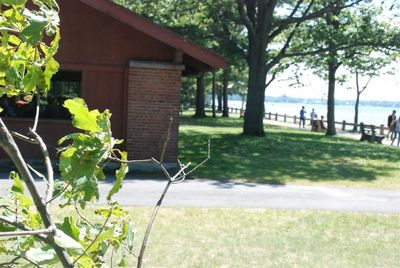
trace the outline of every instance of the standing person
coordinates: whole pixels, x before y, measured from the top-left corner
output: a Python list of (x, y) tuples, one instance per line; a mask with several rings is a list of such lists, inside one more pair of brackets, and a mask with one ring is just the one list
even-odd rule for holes
[(310, 114), (310, 124), (313, 125), (313, 121), (318, 120), (318, 117), (315, 111), (314, 112), (314, 108), (312, 108), (312, 112)]
[(394, 138), (392, 140), (391, 144), (392, 146), (396, 138), (398, 138), (397, 144), (398, 148), (400, 144), (400, 116), (395, 122), (395, 124), (393, 124), (393, 122), (392, 121), (392, 125), (394, 125), (394, 130), (393, 129), (394, 134)]
[(391, 134), (391, 135), (390, 139), (393, 140), (394, 132), (394, 126), (392, 126), (392, 122), (396, 120), (396, 110), (393, 110), (392, 114), (388, 116), (388, 121), (387, 125), (389, 130), (388, 129), (388, 133), (386, 138), (389, 138), (389, 134)]
[(303, 105), (302, 108), (300, 111), (300, 118), (299, 127), (301, 127), (301, 123), (303, 123), (303, 129), (305, 126), (305, 115), (306, 113), (305, 108)]

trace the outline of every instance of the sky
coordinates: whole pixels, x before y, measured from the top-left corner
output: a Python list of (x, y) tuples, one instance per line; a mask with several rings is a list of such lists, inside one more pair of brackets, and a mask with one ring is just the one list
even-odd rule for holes
[[(327, 99), (328, 86), (328, 82), (321, 79), (315, 75), (313, 75), (311, 71), (305, 71), (303, 75), (300, 77), (300, 81), (304, 86), (293, 86), (293, 80), (288, 80), (293, 71), (289, 69), (281, 75), (267, 88), (266, 93), (267, 96), (281, 96), (286, 95), (290, 97), (323, 99)], [(395, 75), (391, 75), (383, 73), (378, 77), (373, 77), (365, 91), (361, 95), (361, 100), (391, 101), (400, 102), (400, 62), (391, 65), (389, 69), (395, 69), (396, 71)], [(355, 81), (355, 77), (349, 77), (349, 81), (342, 85), (336, 83), (335, 98), (341, 100), (355, 100), (356, 96)], [(360, 82), (361, 86), (367, 82), (368, 78), (362, 78)]]

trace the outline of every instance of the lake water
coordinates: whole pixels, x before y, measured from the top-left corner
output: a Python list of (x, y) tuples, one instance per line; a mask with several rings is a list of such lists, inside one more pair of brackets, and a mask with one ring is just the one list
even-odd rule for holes
[[(307, 113), (306, 115), (308, 118), (311, 111), (313, 107), (319, 118), (322, 114), (327, 119), (327, 105), (319, 104), (293, 103), (277, 103), (265, 102), (266, 113), (271, 112), (271, 113), (286, 114), (289, 116), (299, 116), (299, 112), (304, 105)], [(400, 113), (400, 108), (386, 107), (373, 106), (365, 105), (359, 105), (359, 122), (363, 122), (366, 124), (370, 124), (377, 125), (384, 124), (386, 127), (387, 121), (387, 117), (391, 114), (393, 110), (397, 110), (397, 113)], [(354, 123), (354, 105), (335, 105), (335, 121), (340, 122), (344, 120), (349, 123)], [(242, 104), (240, 100), (229, 100), (229, 107), (236, 108), (241, 108)]]

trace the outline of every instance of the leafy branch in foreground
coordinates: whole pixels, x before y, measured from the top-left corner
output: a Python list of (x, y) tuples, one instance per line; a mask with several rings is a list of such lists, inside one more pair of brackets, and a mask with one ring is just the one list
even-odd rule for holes
[[(33, 0), (28, 2), (33, 9), (26, 8), (27, 0), (0, 0), (0, 97), (9, 97), (23, 98), (28, 102), (36, 102), (36, 115), (32, 127), (27, 129), (27, 133), (19, 133), (9, 130), (0, 116), (0, 146), (13, 162), (17, 170), (10, 173), (9, 178), (14, 182), (7, 197), (0, 197), (0, 252), (2, 260), (7, 259), (0, 266), (20, 266), (49, 267), (53, 266), (74, 267), (105, 267), (105, 255), (111, 251), (112, 259), (122, 267), (126, 262), (126, 258), (132, 254), (134, 230), (127, 213), (113, 198), (121, 188), (123, 180), (129, 170), (127, 153), (114, 147), (123, 142), (112, 137), (109, 111), (89, 110), (85, 102), (78, 98), (66, 100), (63, 105), (71, 113), (73, 126), (78, 129), (78, 133), (69, 134), (59, 140), (60, 150), (59, 172), (62, 178), (55, 178), (52, 163), (45, 142), (36, 131), (39, 124), (40, 99), (45, 98), (48, 92), (52, 75), (58, 71), (58, 63), (54, 58), (60, 38), (59, 29), (58, 6), (55, 0)], [(119, 161), (120, 167), (115, 173), (115, 182), (106, 197), (107, 207), (94, 210), (98, 218), (89, 221), (81, 212), (87, 205), (98, 201), (100, 197), (98, 182), (105, 178), (104, 168), (109, 161)], [(43, 174), (27, 164), (15, 139), (35, 145), (41, 154), (45, 173)], [(183, 180), (187, 174), (188, 165), (181, 165), (177, 174), (172, 177), (161, 163), (169, 137), (167, 137), (160, 161), (154, 159), (133, 161), (137, 162), (156, 162), (168, 178), (168, 184), (155, 208), (157, 212), (170, 185)], [(59, 211), (66, 216), (58, 223), (50, 207), (56, 202), (60, 205)], [(40, 177), (45, 183), (45, 189), (41, 191), (33, 175)], [(64, 213), (66, 207), (71, 207), (75, 209), (76, 214)], [(146, 237), (146, 244), (156, 212), (150, 222)], [(145, 245), (138, 259), (142, 262)], [(117, 252), (121, 253), (118, 260), (113, 256)]]

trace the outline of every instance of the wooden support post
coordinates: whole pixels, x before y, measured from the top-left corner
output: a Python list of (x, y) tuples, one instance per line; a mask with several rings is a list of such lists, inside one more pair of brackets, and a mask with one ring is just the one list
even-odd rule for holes
[(275, 113), (275, 121), (278, 121), (278, 113)]
[(284, 121), (286, 124), (287, 120), (287, 116), (288, 115), (284, 114)]
[(345, 131), (346, 127), (346, 120), (343, 120), (342, 125), (342, 131)]
[(271, 112), (269, 112), (269, 118), (267, 119), (271, 120)]
[(298, 116), (294, 115), (293, 122), (295, 124), (297, 124), (297, 117)]
[(380, 126), (380, 135), (384, 135), (384, 126), (382, 123)]

